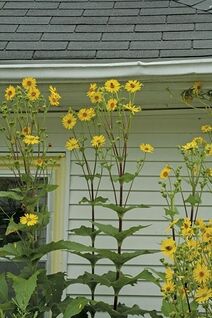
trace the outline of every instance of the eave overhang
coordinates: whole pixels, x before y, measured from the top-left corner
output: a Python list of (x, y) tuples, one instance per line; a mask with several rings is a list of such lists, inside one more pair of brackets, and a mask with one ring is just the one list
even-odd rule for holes
[(47, 81), (49, 78), (52, 81), (56, 80), (58, 82), (67, 81), (72, 82), (85, 81), (89, 81), (93, 80), (100, 81), (103, 79), (116, 77), (121, 79), (130, 78), (139, 78), (144, 77), (148, 79), (156, 77), (176, 77), (192, 75), (199, 75), (203, 74), (207, 75), (212, 74), (212, 58), (206, 59), (193, 59), (150, 62), (147, 63), (139, 61), (133, 62), (111, 63), (51, 63), (47, 61), (38, 63), (2, 64), (0, 66), (0, 82), (16, 81), (27, 76), (32, 76), (40, 80)]

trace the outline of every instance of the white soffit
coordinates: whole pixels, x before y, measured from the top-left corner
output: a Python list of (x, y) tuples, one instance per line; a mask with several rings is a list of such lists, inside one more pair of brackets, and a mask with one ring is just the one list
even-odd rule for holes
[(95, 80), (96, 81), (100, 81), (107, 78), (118, 78), (122, 79), (129, 78), (144, 78), (154, 80), (154, 76), (158, 80), (159, 76), (163, 81), (163, 78), (178, 77), (180, 78), (185, 76), (202, 75), (212, 75), (212, 58), (206, 59), (178, 60), (167, 61), (151, 62), (146, 63), (139, 61), (133, 62), (111, 63), (54, 63), (47, 61), (34, 64), (27, 63), (7, 64), (0, 64), (0, 80), (2, 83), (6, 82), (19, 80), (25, 77), (30, 76), (37, 78), (42, 81), (47, 81), (51, 78), (51, 81), (62, 82), (66, 81), (71, 82), (79, 82)]

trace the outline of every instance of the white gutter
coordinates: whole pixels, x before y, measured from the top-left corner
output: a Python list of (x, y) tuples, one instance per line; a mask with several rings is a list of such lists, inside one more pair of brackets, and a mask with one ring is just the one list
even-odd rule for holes
[(49, 79), (63, 81), (63, 80), (76, 81), (99, 80), (107, 78), (128, 78), (160, 76), (170, 76), (212, 74), (212, 58), (207, 59), (179, 60), (168, 61), (150, 62), (147, 63), (139, 61), (133, 62), (111, 63), (67, 63), (52, 63), (48, 61), (39, 63), (29, 64), (31, 63), (15, 64), (0, 64), (0, 81), (3, 82), (14, 80), (19, 80), (25, 77), (30, 76), (37, 78), (44, 81)]

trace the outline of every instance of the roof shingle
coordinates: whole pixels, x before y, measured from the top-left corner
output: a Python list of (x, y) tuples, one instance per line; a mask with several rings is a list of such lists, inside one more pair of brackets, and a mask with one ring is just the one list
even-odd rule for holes
[(109, 60), (148, 60), (170, 58), (206, 57), (212, 55), (212, 8), (210, 8), (208, 0), (132, 0), (53, 0), (8, 0), (0, 2), (0, 60), (40, 60), (44, 59), (65, 60)]

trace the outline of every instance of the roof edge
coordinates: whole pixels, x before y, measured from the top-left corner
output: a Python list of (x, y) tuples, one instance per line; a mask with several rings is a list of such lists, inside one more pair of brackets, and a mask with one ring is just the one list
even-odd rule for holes
[(49, 61), (42, 61), (39, 63), (32, 64), (28, 63), (12, 64), (0, 64), (0, 81), (17, 80), (29, 76), (37, 78), (44, 81), (49, 79), (53, 80), (66, 81), (66, 80), (73, 81), (102, 80), (101, 79), (117, 77), (115, 78), (119, 78), (161, 76), (159, 77), (170, 76), (176, 76), (202, 74), (212, 74), (212, 58), (205, 59), (195, 59), (149, 62), (144, 62), (138, 61), (132, 62), (110, 63), (49, 63)]

